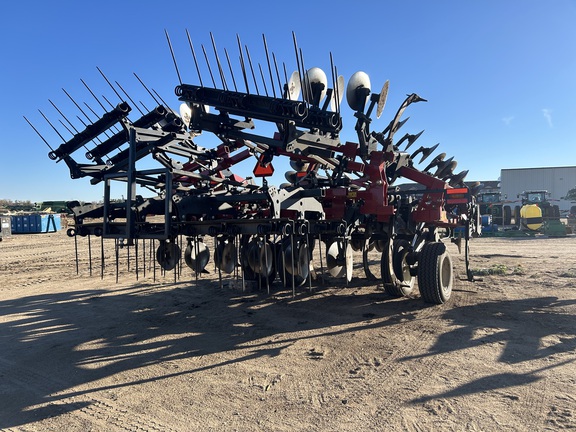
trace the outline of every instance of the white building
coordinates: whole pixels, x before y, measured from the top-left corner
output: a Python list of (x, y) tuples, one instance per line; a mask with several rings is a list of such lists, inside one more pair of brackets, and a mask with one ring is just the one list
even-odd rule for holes
[(516, 197), (524, 191), (533, 190), (545, 190), (550, 193), (549, 200), (554, 204), (558, 205), (561, 211), (570, 209), (575, 203), (560, 199), (566, 195), (569, 190), (576, 187), (576, 166), (570, 166), (566, 167), (521, 168), (511, 169), (501, 169), (500, 189), (503, 199), (510, 201), (521, 200)]

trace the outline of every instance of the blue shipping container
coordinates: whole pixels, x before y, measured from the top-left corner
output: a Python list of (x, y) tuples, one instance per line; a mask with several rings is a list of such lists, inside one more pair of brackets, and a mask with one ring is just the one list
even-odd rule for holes
[(59, 214), (31, 214), (25, 215), (12, 216), (12, 234), (25, 233), (40, 233), (55, 232), (61, 229), (61, 219)]

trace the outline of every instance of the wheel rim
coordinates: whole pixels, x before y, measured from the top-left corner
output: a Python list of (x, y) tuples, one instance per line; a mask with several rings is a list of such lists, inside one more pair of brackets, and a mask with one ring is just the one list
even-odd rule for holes
[(410, 272), (410, 267), (406, 259), (408, 255), (408, 252), (404, 252), (402, 256), (400, 264), (401, 272), (401, 280), (405, 282), (411, 280), (413, 277)]
[(444, 255), (441, 258), (441, 266), (439, 274), (440, 280), (440, 286), (442, 290), (445, 294), (450, 292), (452, 284), (452, 274), (453, 270), (451, 261), (448, 256)]

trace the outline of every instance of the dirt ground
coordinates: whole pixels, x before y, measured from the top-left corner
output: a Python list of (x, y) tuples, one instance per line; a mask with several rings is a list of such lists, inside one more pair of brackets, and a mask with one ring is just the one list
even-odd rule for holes
[(330, 279), (323, 287), (299, 288), (296, 295), (273, 284), (271, 291), (243, 288), (238, 278), (226, 275), (221, 286), (213, 270), (196, 281), (188, 267), (164, 273), (151, 265), (149, 244), (141, 244), (137, 261), (134, 247), (119, 249), (118, 283), (113, 243), (105, 242), (105, 267), (101, 269), (101, 240), (78, 238), (80, 263), (76, 274), (74, 239), (62, 233), (18, 235), (0, 242), (0, 429), (11, 431), (133, 431), (538, 431), (576, 428), (576, 238), (474, 239), (471, 244), (472, 269), (488, 274), (475, 283), (464, 280), (464, 259), (454, 244), (449, 245), (456, 267), (455, 291), (449, 303), (441, 306), (426, 305), (416, 293), (413, 298), (391, 299), (378, 287), (357, 276), (349, 285)]

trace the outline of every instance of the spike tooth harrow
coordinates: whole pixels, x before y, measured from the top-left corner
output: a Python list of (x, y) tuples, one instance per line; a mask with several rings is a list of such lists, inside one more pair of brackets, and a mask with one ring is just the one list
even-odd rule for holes
[[(420, 164), (438, 147), (421, 147), (411, 154), (406, 151), (423, 133), (405, 134), (396, 144), (393, 137), (407, 121), (401, 117), (411, 104), (425, 100), (416, 94), (409, 94), (382, 132), (370, 132), (372, 112), (382, 113), (388, 90), (387, 82), (380, 93), (371, 93), (368, 75), (358, 72), (351, 79), (346, 90), (347, 102), (355, 112), (358, 143), (340, 141), (339, 135), (344, 125), (341, 114), (342, 78), (336, 79), (335, 67), (331, 64), (332, 88), (328, 88), (325, 74), (316, 68), (304, 72), (301, 52), (296, 48), (298, 69), (274, 96), (260, 94), (254, 77), (255, 92), (249, 86), (247, 65), (241, 51), (240, 65), (245, 85), (244, 92), (238, 89), (232, 72), (234, 90), (227, 88), (214, 44), (223, 88), (200, 85), (180, 83), (174, 90), (181, 103), (179, 115), (162, 103), (132, 122), (133, 107), (124, 100), (48, 154), (51, 159), (67, 163), (72, 178), (90, 177), (93, 185), (104, 183), (104, 205), (69, 204), (76, 223), (68, 232), (70, 236), (114, 238), (116, 249), (148, 240), (162, 271), (179, 270), (183, 250), (185, 263), (197, 276), (205, 271), (212, 255), (221, 282), (223, 273), (241, 275), (243, 285), (248, 279), (268, 288), (279, 282), (284, 287), (312, 286), (312, 276), (317, 270), (311, 263), (315, 247), (320, 255), (321, 275), (325, 265), (331, 277), (352, 278), (353, 251), (362, 251), (364, 272), (369, 279), (379, 279), (388, 294), (396, 297), (411, 294), (416, 277), (423, 299), (437, 304), (449, 300), (453, 276), (452, 261), (440, 236), (443, 231), (459, 245), (463, 236), (466, 243), (466, 268), (468, 279), (473, 279), (469, 269), (468, 240), (479, 234), (481, 229), (475, 197), (463, 182), (466, 172), (454, 174), (455, 160), (437, 156), (427, 168), (437, 167), (435, 175), (415, 168), (415, 158), (421, 154)], [(268, 184), (275, 158), (288, 158), (293, 170), (286, 173), (286, 182), (277, 188)], [(230, 170), (251, 157), (257, 158), (253, 177), (263, 180), (259, 186), (253, 178), (243, 178)], [(201, 147), (194, 142), (200, 134), (213, 134), (221, 143), (212, 148)], [(111, 198), (111, 186), (119, 182), (126, 183), (126, 199), (120, 203)], [(420, 184), (421, 189), (407, 193), (393, 185), (401, 177)], [(376, 273), (370, 267), (368, 252), (375, 249), (381, 256)], [(142, 160), (154, 160), (160, 167), (153, 169), (140, 169)], [(274, 133), (258, 133), (259, 124), (275, 125)], [(153, 191), (155, 195), (146, 199), (137, 193), (137, 186)], [(270, 83), (262, 73), (262, 84), (274, 86), (274, 75), (269, 60)], [(213, 255), (205, 241), (213, 237)], [(80, 162), (80, 149), (85, 148), (85, 161)], [(277, 84), (281, 80), (276, 66)]]

